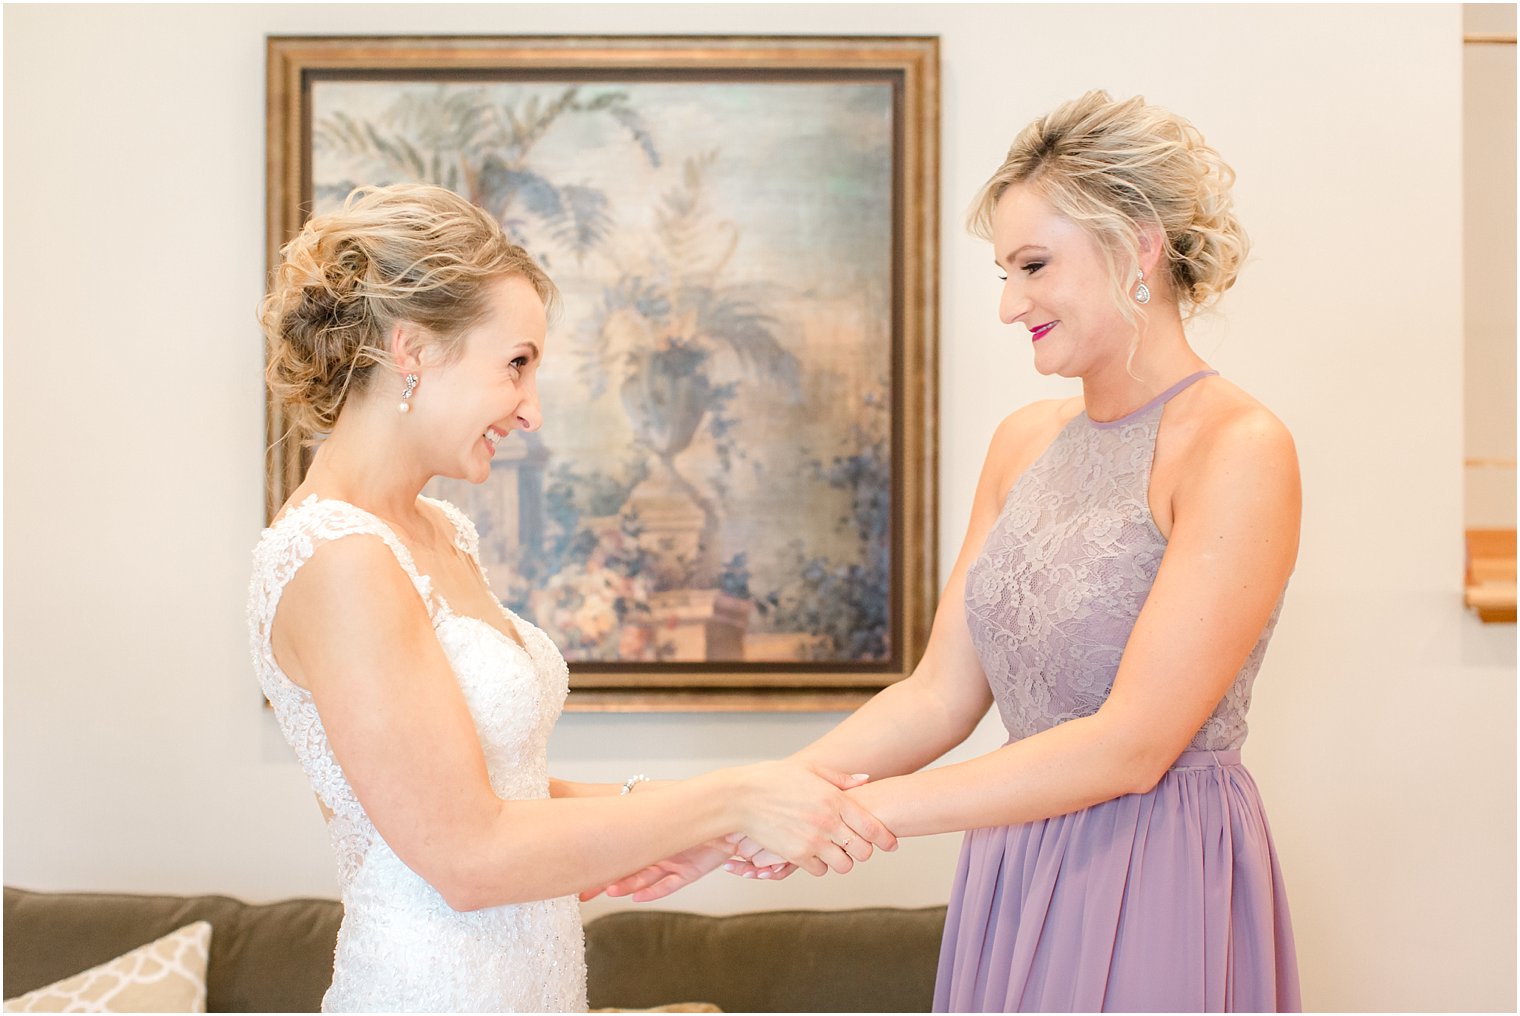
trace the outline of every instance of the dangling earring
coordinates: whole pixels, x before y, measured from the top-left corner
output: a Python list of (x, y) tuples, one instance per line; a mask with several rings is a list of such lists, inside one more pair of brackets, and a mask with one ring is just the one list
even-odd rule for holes
[(410, 399), (419, 381), (418, 375), (411, 373), (405, 374), (405, 388), (401, 396), (401, 400), (398, 404), (397, 408), (400, 413), (408, 413), (411, 407)]
[(1142, 305), (1149, 304), (1151, 297), (1151, 293), (1144, 281), (1144, 275), (1143, 270), (1137, 270), (1137, 284), (1134, 294), (1134, 298), (1137, 303)]

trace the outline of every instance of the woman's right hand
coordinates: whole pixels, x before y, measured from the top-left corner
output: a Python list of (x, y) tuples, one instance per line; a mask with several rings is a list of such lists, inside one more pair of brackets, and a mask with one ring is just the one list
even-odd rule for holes
[(728, 771), (735, 784), (735, 803), (739, 811), (739, 832), (817, 877), (831, 869), (842, 874), (851, 870), (855, 862), (867, 860), (875, 849), (896, 850), (897, 838), (881, 822), (843, 792), (866, 781), (865, 775), (847, 775), (810, 763), (784, 760), (751, 765)]

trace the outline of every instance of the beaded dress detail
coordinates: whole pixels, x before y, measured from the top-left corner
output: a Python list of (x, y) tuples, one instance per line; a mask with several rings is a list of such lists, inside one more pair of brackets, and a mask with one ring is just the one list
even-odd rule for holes
[[(336, 859), (344, 916), (337, 939), (333, 983), (323, 999), (323, 1011), (465, 1011), (542, 1012), (587, 1010), (584, 944), (578, 904), (574, 896), (460, 912), (394, 854), (370, 822), (333, 755), (311, 695), (284, 676), (273, 656), (269, 635), (283, 588), (324, 543), (352, 536), (378, 537), (389, 547), (421, 597), (474, 720), (494, 792), (504, 800), (548, 798), (547, 741), (568, 693), (568, 668), (553, 642), (538, 628), (502, 608), (523, 640), (522, 646), (480, 619), (455, 614), (415, 567), (411, 554), (383, 521), (351, 504), (312, 496), (265, 530), (255, 550), (248, 610), (253, 663), (261, 686), (316, 795), (333, 815), (327, 824)], [(424, 497), (453, 523), (458, 548), (479, 562), (474, 525), (452, 505)]]
[[(1286, 894), (1257, 788), (1239, 759), (1251, 689), (1281, 608), (1281, 599), (1231, 686), (1172, 769), (1146, 794), (1130, 794), (1051, 819), (967, 832), (952, 892), (936, 987), (935, 1011), (1285, 1011), (1299, 1007), (1299, 986)], [(1079, 413), (1014, 484), (965, 581), (966, 618), (971, 637), (1011, 742), (1096, 712), (1107, 698), (1129, 637), (1150, 592), (1167, 546), (1148, 508), (1151, 468), (1165, 402), (1214, 371), (1204, 371), (1184, 379), (1132, 414), (1103, 424)]]

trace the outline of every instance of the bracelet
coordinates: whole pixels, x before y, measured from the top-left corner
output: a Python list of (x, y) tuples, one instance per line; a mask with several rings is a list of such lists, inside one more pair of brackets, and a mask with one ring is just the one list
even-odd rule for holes
[(622, 786), (618, 796), (625, 796), (632, 792), (635, 785), (642, 782), (650, 782), (649, 778), (641, 773), (630, 777)]

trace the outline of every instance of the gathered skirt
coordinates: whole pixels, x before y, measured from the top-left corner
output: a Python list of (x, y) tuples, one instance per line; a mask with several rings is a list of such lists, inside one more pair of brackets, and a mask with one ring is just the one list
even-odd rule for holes
[(934, 1009), (942, 1012), (1301, 1011), (1293, 937), (1283, 880), (1256, 785), (1234, 751), (1187, 751), (1150, 792), (1122, 797), (1069, 814), (1019, 825), (968, 831), (959, 860), (939, 962)]

